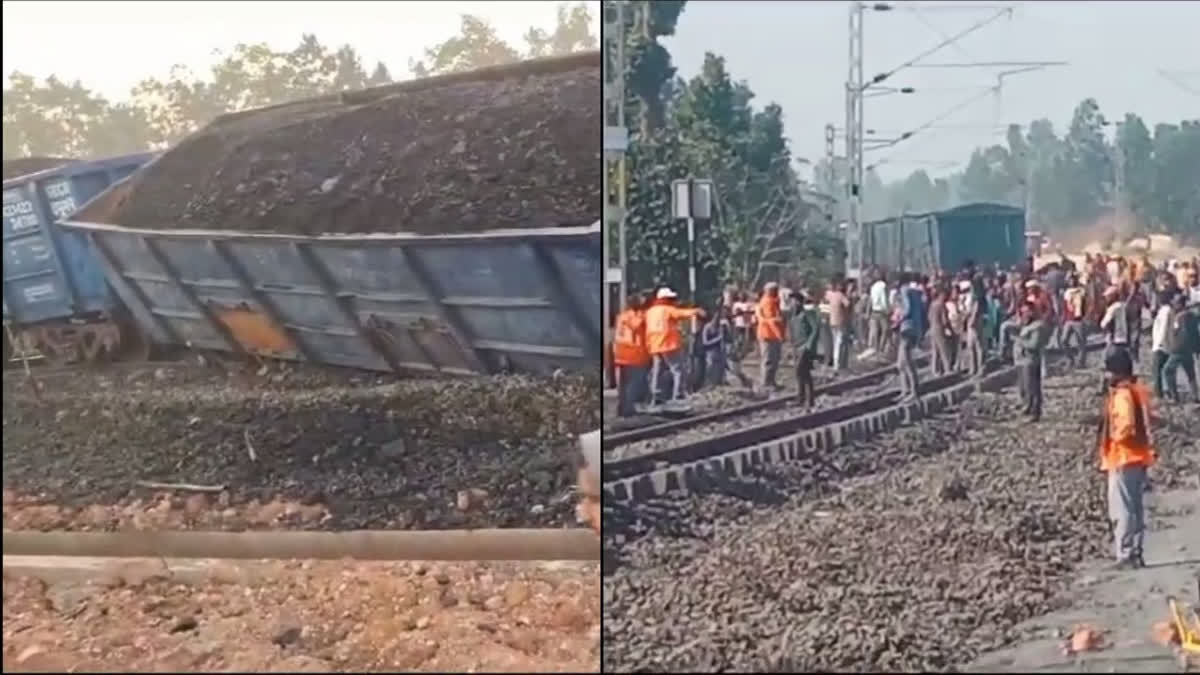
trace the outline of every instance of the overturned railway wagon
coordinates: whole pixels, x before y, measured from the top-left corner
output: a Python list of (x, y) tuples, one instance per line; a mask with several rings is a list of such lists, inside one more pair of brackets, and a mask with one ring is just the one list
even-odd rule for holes
[[(483, 374), (511, 370), (536, 373), (597, 369), (601, 351), (600, 142), (584, 133), (598, 124), (599, 54), (589, 53), (421, 80), (226, 116), (190, 137), (74, 214), (61, 228), (90, 242), (108, 281), (150, 341), (157, 345), (216, 350), (399, 373)], [(343, 135), (349, 146), (333, 153)]]
[(545, 373), (561, 368), (578, 371), (596, 368), (600, 353), (600, 226), (502, 231), (440, 236), (406, 234), (299, 236), (195, 230), (153, 231), (69, 220), (61, 226), (90, 238), (111, 284), (148, 337), (158, 345), (199, 348), (383, 371), (476, 374), (512, 370)]
[(124, 317), (119, 301), (110, 291), (103, 272), (85, 235), (57, 227), (57, 221), (74, 213), (77, 208), (152, 160), (154, 153), (143, 153), (87, 162), (67, 162), (63, 165), (3, 181), (3, 320), (18, 344), (9, 343), (9, 330), (5, 334), (5, 363), (10, 359), (15, 346), (55, 362), (89, 359), (120, 349)]
[(1023, 210), (1002, 204), (976, 203), (936, 212), (906, 215), (864, 224), (865, 258), (868, 263), (896, 270), (925, 271), (938, 268), (956, 270), (969, 260), (981, 265), (997, 264), (1005, 268), (1022, 262), (1026, 257)]

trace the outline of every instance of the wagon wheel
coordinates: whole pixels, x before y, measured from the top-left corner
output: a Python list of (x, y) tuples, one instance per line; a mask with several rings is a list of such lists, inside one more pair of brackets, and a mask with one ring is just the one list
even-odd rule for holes
[(47, 365), (53, 368), (59, 368), (67, 366), (76, 360), (78, 350), (74, 340), (56, 340), (51, 337), (52, 333), (48, 331), (43, 331), (38, 333), (35, 343), (36, 350), (41, 354)]
[(124, 360), (144, 362), (149, 361), (156, 356), (158, 349), (131, 316), (122, 316), (115, 320), (119, 333), (117, 353), (120, 360)]
[(107, 336), (103, 334), (107, 327), (102, 326), (94, 329), (90, 328), (79, 331), (77, 339), (78, 348), (84, 362), (90, 365), (98, 365), (109, 362), (113, 355), (114, 342), (111, 336)]

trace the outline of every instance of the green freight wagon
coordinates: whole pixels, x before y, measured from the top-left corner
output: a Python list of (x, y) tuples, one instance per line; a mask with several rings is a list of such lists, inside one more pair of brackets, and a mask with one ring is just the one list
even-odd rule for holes
[(912, 214), (863, 224), (864, 257), (868, 265), (875, 265), (894, 270), (926, 271), (937, 268), (956, 271), (969, 259), (980, 265), (997, 264), (1004, 268), (1020, 263), (1027, 257), (1024, 231), (1025, 217), (1023, 209), (995, 203), (974, 203), (942, 211), (920, 214)]

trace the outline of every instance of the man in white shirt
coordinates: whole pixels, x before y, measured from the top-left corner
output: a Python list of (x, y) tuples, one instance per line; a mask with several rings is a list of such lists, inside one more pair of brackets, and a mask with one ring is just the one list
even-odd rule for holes
[(1161, 399), (1163, 392), (1163, 372), (1169, 355), (1166, 342), (1167, 333), (1170, 328), (1172, 310), (1168, 298), (1159, 299), (1159, 306), (1152, 323), (1152, 368), (1154, 392), (1156, 397)]
[(885, 342), (889, 333), (890, 309), (887, 284), (881, 275), (869, 288), (870, 306), (869, 326), (870, 330), (869, 339), (869, 347), (879, 352), (884, 351)]

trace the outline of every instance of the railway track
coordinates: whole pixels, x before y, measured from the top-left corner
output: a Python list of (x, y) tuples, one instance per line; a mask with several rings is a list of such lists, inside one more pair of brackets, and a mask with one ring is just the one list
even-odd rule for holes
[[(670, 493), (700, 492), (718, 476), (741, 476), (758, 466), (795, 461), (811, 455), (813, 451), (829, 448), (857, 438), (865, 438), (947, 410), (981, 390), (993, 391), (1015, 383), (1018, 369), (992, 361), (983, 377), (970, 379), (961, 372), (922, 381), (918, 400), (901, 401), (898, 390), (890, 390), (814, 412), (799, 414), (721, 433), (640, 456), (606, 460), (601, 474), (606, 501), (625, 502), (652, 499)], [(729, 419), (787, 404), (792, 396), (638, 430), (650, 438), (668, 435), (702, 424)], [(894, 366), (826, 386), (824, 394), (835, 386), (846, 392), (894, 374)], [(1103, 349), (1102, 343), (1090, 343), (1088, 351)], [(1051, 349), (1047, 356), (1061, 355), (1061, 350)]]
[[(669, 436), (710, 424), (719, 423), (768, 411), (782, 409), (795, 404), (799, 398), (793, 394), (703, 414), (618, 432), (605, 432), (603, 439), (603, 448), (606, 453), (620, 446)], [(897, 368), (893, 365), (838, 380), (816, 387), (816, 397), (838, 396), (879, 383), (897, 374)], [(922, 368), (928, 365), (928, 357), (917, 358), (917, 367)]]

